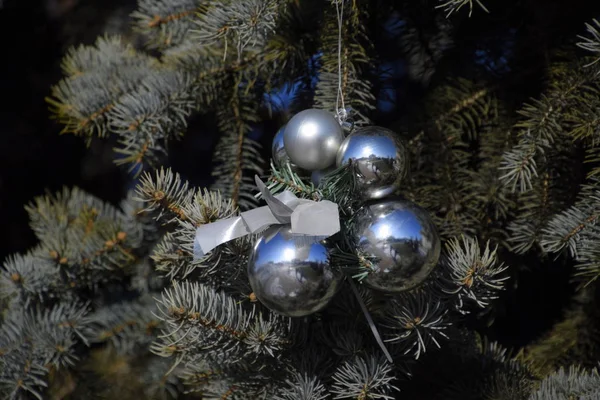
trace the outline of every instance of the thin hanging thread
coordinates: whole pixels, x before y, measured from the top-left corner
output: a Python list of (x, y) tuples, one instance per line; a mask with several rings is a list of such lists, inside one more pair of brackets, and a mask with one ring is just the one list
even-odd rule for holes
[(376, 326), (373, 320), (356, 287), (352, 277), (348, 273), (348, 279), (350, 283), (351, 287), (367, 320), (369, 326), (379, 346), (383, 352), (388, 361), (393, 364), (393, 359), (380, 336)]
[[(337, 19), (338, 25), (338, 86), (336, 102), (336, 112), (339, 114), (345, 115), (345, 107), (343, 95), (342, 82), (342, 38), (343, 20), (344, 4), (344, 0), (334, 0), (336, 8)], [(341, 110), (339, 108), (341, 102)]]

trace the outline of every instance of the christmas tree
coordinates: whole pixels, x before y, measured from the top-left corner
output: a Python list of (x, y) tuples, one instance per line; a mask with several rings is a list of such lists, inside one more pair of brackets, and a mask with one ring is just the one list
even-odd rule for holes
[[(64, 77), (51, 88), (49, 111), (68, 134), (114, 143), (114, 162), (129, 173), (132, 188), (118, 207), (75, 188), (33, 199), (26, 207), (39, 244), (25, 254), (16, 254), (3, 261), (0, 278), (3, 311), (0, 329), (0, 390), (7, 399), (205, 398), (210, 399), (600, 399), (600, 285), (600, 258), (597, 222), (600, 212), (599, 150), (600, 70), (600, 6), (586, 3), (449, 0), (434, 2), (343, 0), (318, 1), (266, 0), (233, 1), (139, 0), (127, 33), (100, 36), (93, 44), (72, 46), (61, 63)], [(210, 185), (194, 185), (172, 157), (191, 138), (215, 132)], [(309, 110), (336, 124), (339, 151), (329, 154), (325, 145), (302, 151), (289, 139), (298, 116)], [(340, 226), (334, 233), (300, 240), (289, 232), (290, 212), (299, 210), (303, 205), (334, 205)], [(292, 302), (289, 290), (269, 294), (261, 268), (272, 273), (282, 262), (305, 282)], [(375, 130), (396, 157), (390, 164), (372, 149), (346, 163), (340, 153)], [(415, 233), (398, 222), (374, 232), (382, 204), (394, 209), (388, 215), (411, 215)], [(248, 228), (257, 210), (271, 212), (277, 221), (255, 230)], [(279, 243), (292, 243), (308, 262), (291, 265)], [(243, 233), (221, 241), (216, 226), (237, 223)], [(538, 299), (546, 284), (562, 290), (550, 304)], [(307, 215), (302, 221), (312, 229), (332, 217)], [(284, 136), (284, 157), (273, 151), (278, 133)], [(542, 314), (548, 325), (535, 327), (531, 316)], [(384, 182), (385, 195), (369, 191)], [(547, 21), (565, 21), (546, 32)], [(392, 275), (398, 266), (407, 266), (401, 277)], [(198, 243), (215, 242), (207, 251)], [(207, 165), (195, 155), (194, 165)], [(406, 238), (394, 237), (401, 227)]]

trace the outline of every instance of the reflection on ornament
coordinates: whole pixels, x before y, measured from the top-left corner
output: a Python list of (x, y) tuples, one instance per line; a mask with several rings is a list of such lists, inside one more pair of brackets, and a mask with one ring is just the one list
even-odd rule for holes
[(343, 130), (335, 116), (326, 111), (317, 109), (309, 109), (300, 112), (292, 117), (286, 126), (283, 137), (285, 150), (290, 158), (291, 162), (302, 168), (310, 171), (321, 170), (327, 168), (335, 163), (337, 153), (343, 139)]
[(273, 311), (289, 317), (299, 317), (308, 315), (320, 310), (326, 306), (336, 293), (342, 278), (341, 274), (333, 270), (330, 265), (327, 248), (320, 242), (324, 238), (293, 235), (289, 225), (278, 225), (268, 229), (258, 238), (249, 260), (248, 269), (248, 277), (254, 293), (261, 303)]
[(273, 161), (276, 167), (280, 168), (284, 168), (288, 164), (293, 172), (297, 174), (302, 176), (306, 175), (306, 171), (305, 171), (296, 165), (292, 163), (285, 149), (284, 144), (283, 137), (286, 125), (284, 125), (276, 134), (273, 139), (272, 146), (272, 155)]
[(361, 197), (367, 199), (378, 199), (388, 196), (398, 189), (408, 170), (408, 155), (404, 145), (396, 133), (388, 129), (375, 126), (371, 126), (358, 129), (347, 137), (343, 142), (338, 152), (336, 162), (337, 167), (347, 164), (352, 162), (356, 177), (356, 189)]
[(358, 211), (355, 217), (358, 248), (366, 254), (375, 257), (374, 268), (364, 280), (365, 284), (371, 288), (390, 293), (403, 292), (414, 288), (424, 281), (436, 265), (440, 255), (441, 247), (439, 236), (436, 228), (429, 216), (427, 211), (408, 201), (400, 198), (371, 201)]

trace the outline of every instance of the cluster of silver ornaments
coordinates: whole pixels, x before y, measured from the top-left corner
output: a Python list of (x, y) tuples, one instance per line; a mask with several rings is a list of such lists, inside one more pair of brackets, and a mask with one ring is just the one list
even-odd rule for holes
[(396, 133), (388, 129), (376, 126), (370, 126), (357, 129), (344, 140), (338, 152), (336, 162), (337, 167), (351, 163), (356, 177), (356, 190), (363, 199), (380, 199), (390, 195), (399, 189), (400, 185), (408, 170), (408, 156), (405, 146)]
[[(309, 109), (296, 114), (274, 137), (272, 151), (274, 163), (279, 167), (288, 165), (299, 175), (309, 176), (315, 186), (320, 185), (324, 177), (337, 168), (350, 164), (355, 177), (356, 195), (367, 203), (355, 214), (355, 238), (359, 251), (373, 259), (373, 268), (363, 282), (370, 288), (387, 293), (397, 293), (410, 290), (423, 283), (438, 262), (441, 246), (437, 229), (426, 211), (409, 201), (395, 196), (408, 172), (408, 152), (403, 142), (396, 133), (383, 127), (373, 126), (358, 128), (345, 138), (342, 126), (334, 115), (323, 110)], [(248, 269), (251, 285), (258, 299), (271, 310), (287, 316), (304, 316), (319, 310), (326, 306), (336, 292), (341, 278), (329, 267), (326, 248), (317, 240), (293, 238), (289, 229), (280, 229), (259, 239), (251, 256)]]
[(333, 270), (329, 263), (328, 251), (320, 238), (292, 235), (290, 225), (278, 225), (267, 229), (258, 239), (252, 251), (248, 265), (248, 273), (249, 281), (254, 293), (261, 303), (273, 311), (289, 317), (300, 317), (308, 315), (323, 309), (335, 295), (339, 287), (342, 277), (341, 273)]
[(365, 285), (377, 290), (390, 293), (402, 292), (415, 288), (425, 280), (437, 263), (440, 255), (441, 245), (438, 232), (427, 211), (407, 200), (395, 197), (368, 202), (356, 213), (355, 218), (356, 240), (359, 250), (374, 257), (373, 269), (364, 280)]

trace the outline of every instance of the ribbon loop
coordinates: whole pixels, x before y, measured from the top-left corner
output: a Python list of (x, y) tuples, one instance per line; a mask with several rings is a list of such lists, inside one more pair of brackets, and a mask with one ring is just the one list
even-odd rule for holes
[(268, 206), (271, 212), (280, 224), (286, 224), (290, 222), (293, 209), (289, 207), (277, 198), (269, 191), (267, 187), (260, 179), (256, 174), (255, 177), (255, 182), (262, 195)]
[(256, 184), (267, 204), (268, 205), (244, 212), (237, 216), (197, 227), (194, 243), (194, 259), (200, 258), (219, 245), (246, 235), (258, 233), (274, 225), (285, 225), (290, 224), (292, 234), (297, 235), (319, 236), (325, 238), (337, 233), (340, 229), (339, 212), (337, 204), (327, 200), (317, 201), (297, 198), (291, 191), (285, 191), (276, 195), (272, 194), (258, 176), (254, 176)]

